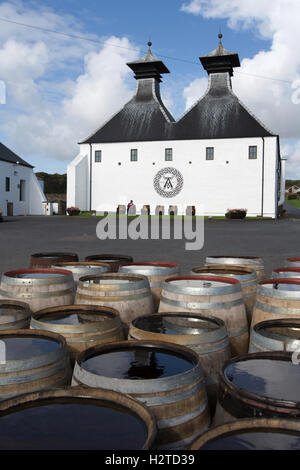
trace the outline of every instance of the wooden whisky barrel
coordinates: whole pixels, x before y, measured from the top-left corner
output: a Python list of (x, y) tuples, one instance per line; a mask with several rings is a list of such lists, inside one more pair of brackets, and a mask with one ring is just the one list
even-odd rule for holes
[(189, 449), (193, 451), (198, 450), (253, 450), (295, 450), (300, 448), (300, 424), (298, 420), (275, 419), (261, 419), (241, 419), (235, 422), (224, 424), (209, 430), (193, 442)]
[(149, 281), (154, 303), (154, 308), (157, 312), (159, 304), (162, 288), (163, 281), (172, 276), (179, 275), (179, 265), (175, 263), (157, 262), (135, 262), (128, 265), (121, 266), (119, 269), (119, 272), (124, 273), (128, 273), (139, 274), (143, 275), (147, 277)]
[(116, 273), (106, 273), (96, 276), (88, 276), (80, 278), (77, 288), (75, 303), (80, 304), (106, 306), (114, 308), (119, 312), (122, 321), (124, 325), (129, 325), (132, 320), (142, 315), (154, 313), (154, 308), (152, 296), (148, 279), (144, 276), (132, 274)]
[(281, 267), (283, 268), (279, 268), (273, 269), (272, 274), (272, 278), (276, 279), (277, 278), (300, 278), (300, 267)]
[(62, 262), (79, 262), (78, 255), (74, 253), (56, 252), (45, 252), (43, 253), (38, 253), (31, 255), (30, 262), (30, 267), (33, 268), (39, 267), (44, 268), (49, 268), (53, 265)]
[(1, 346), (4, 346), (4, 359), (0, 364), (0, 400), (25, 393), (51, 388), (57, 386), (70, 385), (72, 372), (70, 365), (70, 359), (65, 339), (61, 336), (57, 334), (38, 330), (4, 330), (0, 332)]
[(283, 318), (300, 318), (300, 279), (292, 278), (281, 278), (279, 279), (273, 279), (262, 281), (261, 280), (258, 286), (257, 294), (251, 326), (253, 327), (254, 325), (263, 321), (272, 320)]
[(147, 450), (151, 447), (156, 437), (157, 431), (156, 421), (151, 411), (143, 404), (126, 395), (113, 391), (76, 387), (77, 388), (57, 389), (30, 393), (3, 401), (0, 405), (0, 450), (64, 450), (87, 450), (119, 451), (126, 450)]
[(4, 330), (23, 329), (29, 328), (31, 316), (31, 311), (28, 304), (24, 302), (13, 301), (5, 300), (0, 300), (0, 330)]
[(214, 422), (217, 425), (243, 418), (252, 418), (256, 417), (267, 418), (277, 418), (300, 419), (299, 389), (300, 385), (300, 366), (292, 362), (292, 352), (268, 352), (254, 353), (233, 358), (224, 365), (220, 372), (218, 400)]
[(191, 275), (210, 275), (228, 277), (233, 278), (238, 280), (241, 284), (248, 322), (249, 326), (251, 324), (252, 316), (256, 295), (257, 288), (258, 284), (258, 280), (257, 275), (254, 269), (241, 266), (215, 264), (217, 265), (211, 265), (204, 267), (196, 267), (192, 269)]
[(285, 263), (287, 267), (300, 267), (300, 258), (298, 257), (289, 257), (291, 258), (287, 258), (286, 263)]
[(163, 313), (143, 316), (136, 319), (131, 323), (129, 333), (129, 339), (153, 341), (160, 341), (178, 344), (188, 347), (195, 351), (199, 356), (206, 381), (207, 390), (211, 411), (213, 415), (216, 403), (218, 378), (219, 370), (226, 361), (231, 358), (231, 353), (228, 335), (224, 322), (216, 317), (206, 317), (199, 314), (175, 313)]
[(300, 318), (296, 319), (296, 318), (271, 320), (258, 323), (254, 326), (251, 332), (249, 351), (249, 353), (268, 351), (286, 351), (291, 352), (296, 351), (300, 351)]
[(154, 341), (125, 341), (88, 349), (79, 356), (75, 365), (72, 384), (118, 391), (127, 394), (140, 401), (150, 408), (156, 418), (158, 429), (157, 438), (153, 447), (164, 449), (184, 449), (198, 436), (210, 426), (210, 418), (204, 377), (199, 357), (195, 352), (188, 348), (170, 343)]
[(111, 254), (105, 254), (107, 253), (103, 254), (90, 255), (85, 258), (85, 261), (89, 262), (93, 261), (92, 262), (96, 261), (106, 263), (104, 264), (109, 264), (110, 267), (112, 272), (118, 272), (120, 266), (133, 262), (133, 258), (132, 257), (127, 255)]
[(208, 256), (205, 263), (206, 265), (225, 264), (235, 265), (247, 267), (255, 270), (259, 281), (264, 278), (264, 264), (262, 258), (258, 257), (246, 256)]
[(62, 263), (58, 263), (51, 268), (58, 269), (65, 269), (72, 272), (75, 283), (77, 283), (81, 277), (89, 275), (96, 275), (112, 271), (109, 265), (104, 263), (96, 262), (64, 262)]
[(248, 324), (240, 281), (235, 279), (206, 275), (208, 276), (196, 276), (176, 277), (168, 279), (164, 282), (159, 309), (159, 313), (170, 312), (190, 312), (191, 314), (200, 313), (200, 314), (214, 316), (223, 320), (226, 326), (229, 336), (232, 355), (244, 354), (248, 352), (249, 340)]
[(71, 305), (66, 306), (50, 308), (39, 311), (34, 314), (31, 320), (31, 328), (53, 332), (57, 333), (65, 337), (68, 345), (71, 358), (76, 357), (78, 353), (90, 347), (108, 342), (119, 341), (124, 339), (123, 329), (119, 314), (116, 310), (108, 307), (91, 306), (83, 305)]
[(0, 300), (5, 299), (25, 301), (29, 306), (32, 312), (53, 306), (68, 305), (74, 303), (75, 289), (73, 276), (71, 272), (66, 270), (35, 268), (37, 269), (26, 269), (7, 272), (2, 275), (0, 290)]

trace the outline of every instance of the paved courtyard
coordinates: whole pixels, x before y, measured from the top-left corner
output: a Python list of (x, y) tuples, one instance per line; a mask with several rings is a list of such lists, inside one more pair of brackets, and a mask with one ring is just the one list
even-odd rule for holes
[(29, 267), (30, 254), (47, 251), (65, 251), (77, 253), (82, 261), (88, 255), (99, 253), (115, 253), (132, 255), (135, 261), (150, 260), (178, 262), (181, 267), (182, 274), (188, 274), (192, 267), (203, 265), (207, 255), (228, 255), (259, 256), (263, 258), (266, 272), (268, 276), (273, 268), (283, 266), (286, 258), (292, 256), (300, 256), (300, 220), (206, 220), (204, 227), (204, 247), (199, 251), (185, 251), (186, 240), (99, 240), (96, 235), (96, 226), (99, 219), (93, 218), (57, 217), (24, 217), (6, 218), (4, 222), (0, 224), (0, 273), (9, 270)]

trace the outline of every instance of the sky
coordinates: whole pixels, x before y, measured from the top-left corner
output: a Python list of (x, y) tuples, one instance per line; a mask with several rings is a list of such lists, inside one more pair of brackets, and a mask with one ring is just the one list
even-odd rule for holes
[(233, 90), (247, 107), (274, 133), (280, 135), (281, 155), (288, 157), (287, 178), (300, 179), (300, 50), (300, 0), (153, 0), (149, 2), (141, 0), (63, 0), (45, 0), (41, 1), (13, 0), (0, 2), (0, 140), (40, 171), (64, 173), (68, 164), (79, 152), (79, 142), (88, 136), (130, 100), (135, 90), (135, 78), (126, 63), (140, 58), (147, 52), (147, 41), (152, 40), (152, 53), (166, 64), (171, 73), (164, 75), (161, 90), (163, 100), (176, 120), (203, 95), (207, 86), (207, 76), (198, 59), (217, 47), (220, 28), (223, 35), (222, 41), (225, 48), (239, 54), (241, 67), (234, 70)]

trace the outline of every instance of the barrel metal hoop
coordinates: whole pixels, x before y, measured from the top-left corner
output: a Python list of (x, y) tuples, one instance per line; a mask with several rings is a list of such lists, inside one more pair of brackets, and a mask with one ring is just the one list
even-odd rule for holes
[(135, 381), (128, 379), (121, 379), (102, 376), (89, 372), (84, 369), (76, 362), (74, 370), (74, 377), (82, 383), (91, 387), (111, 389), (117, 391), (121, 389), (123, 393), (136, 394), (154, 393), (168, 391), (186, 386), (203, 376), (202, 367), (200, 363), (188, 371), (181, 374), (178, 374), (173, 376), (160, 379), (151, 379), (147, 380), (147, 390), (145, 387), (145, 381)]
[(260, 346), (265, 349), (271, 351), (285, 351), (292, 352), (300, 348), (300, 340), (294, 340), (287, 344), (282, 340), (274, 338), (270, 338), (266, 336), (260, 334), (253, 329), (251, 335), (251, 342), (256, 346)]
[(78, 280), (78, 287), (90, 290), (103, 291), (103, 292), (110, 291), (117, 291), (124, 290), (128, 291), (135, 290), (140, 290), (145, 288), (149, 288), (149, 283), (148, 279), (142, 279), (137, 282), (130, 281), (121, 283), (120, 284), (116, 283), (109, 284), (109, 283), (104, 284), (98, 283), (93, 283), (88, 281), (84, 281)]
[(184, 414), (184, 415), (171, 418), (162, 420), (157, 420), (157, 423), (158, 429), (164, 429), (172, 427), (183, 424), (201, 415), (206, 409), (208, 405), (208, 404), (207, 400), (205, 400), (198, 409), (195, 410), (191, 412)]
[(31, 293), (20, 293), (18, 294), (0, 290), (0, 295), (4, 297), (12, 298), (12, 299), (16, 298), (21, 299), (30, 299), (49, 298), (53, 298), (68, 295), (75, 293), (74, 292), (72, 288), (69, 288), (69, 289), (61, 291), (43, 292), (35, 293), (29, 292)]
[(131, 273), (143, 275), (147, 277), (156, 276), (165, 276), (169, 277), (173, 275), (173, 274), (177, 274), (179, 273), (179, 269), (178, 267), (172, 268), (163, 268), (149, 269), (138, 269), (138, 266), (133, 265), (131, 269), (127, 267), (123, 266), (119, 268), (119, 272), (122, 273), (126, 273), (130, 274)]
[(59, 345), (58, 349), (46, 354), (32, 358), (21, 360), (7, 360), (5, 364), (0, 364), (0, 374), (8, 372), (12, 372), (29, 369), (38, 368), (49, 365), (58, 361), (62, 360), (67, 354), (67, 349), (66, 345)]
[(234, 300), (229, 302), (211, 303), (188, 302), (178, 301), (166, 298), (162, 294), (161, 298), (161, 302), (169, 305), (176, 306), (189, 309), (227, 309), (240, 305), (244, 305), (244, 302), (242, 297), (239, 299)]
[[(191, 287), (193, 286), (187, 287), (181, 287), (177, 285), (174, 285), (170, 282), (164, 282), (163, 287), (164, 291), (165, 291), (177, 294), (182, 294), (198, 296), (202, 296), (222, 295), (233, 294), (241, 292), (241, 285), (238, 283), (233, 285), (218, 287)], [(208, 282), (207, 280), (202, 282)]]
[(299, 303), (299, 308), (292, 308), (286, 307), (286, 308), (268, 305), (269, 304), (264, 304), (256, 300), (254, 308), (257, 309), (270, 313), (273, 313), (282, 315), (286, 316), (293, 315), (299, 315), (300, 317), (300, 305)]
[[(193, 347), (197, 352), (200, 356), (203, 355), (210, 353), (216, 353), (220, 351), (225, 349), (228, 345), (229, 343), (228, 341), (229, 335), (227, 330), (226, 337), (219, 343), (215, 343), (209, 346), (204, 344), (202, 348), (200, 343), (186, 345), (189, 347)], [(197, 347), (200, 346), (199, 348)]]
[[(299, 291), (281, 291), (276, 289), (268, 288), (264, 287), (264, 285), (259, 285), (258, 289), (257, 294), (268, 298), (277, 298), (285, 300), (300, 300), (300, 284), (299, 287)], [(279, 281), (282, 279), (278, 279)]]
[(77, 297), (80, 301), (82, 299), (94, 302), (94, 301), (105, 302), (114, 302), (129, 301), (133, 301), (141, 299), (146, 297), (150, 297), (152, 292), (148, 291), (144, 292), (145, 293), (140, 294), (125, 296), (119, 297), (121, 296), (107, 296), (109, 297), (103, 296), (86, 295), (79, 292), (77, 290)]
[(168, 395), (161, 396), (139, 397), (134, 397), (143, 402), (148, 406), (154, 407), (155, 406), (164, 406), (169, 404), (176, 403), (179, 401), (190, 398), (203, 389), (203, 391), (206, 383), (204, 377), (199, 381), (192, 387), (187, 390), (184, 390), (180, 392), (176, 392)]
[[(58, 372), (66, 367), (67, 363), (64, 359), (64, 361), (56, 363), (52, 366), (43, 371), (34, 372), (30, 373), (29, 370), (27, 375), (10, 377), (0, 377), (0, 386), (15, 384), (26, 383), (45, 378), (55, 375)], [(1, 390), (0, 393), (1, 396)]]
[(104, 322), (99, 322), (102, 330), (97, 329), (97, 322), (92, 322), (72, 325), (60, 324), (53, 324), (37, 320), (33, 318), (31, 320), (31, 327), (34, 329), (40, 329), (57, 333), (62, 335), (66, 334), (95, 333), (105, 332), (112, 329), (117, 327), (120, 323), (120, 320), (117, 318), (112, 320), (109, 325)]
[(65, 284), (68, 282), (72, 282), (73, 284), (73, 275), (67, 274), (63, 276), (54, 277), (50, 279), (36, 279), (16, 278), (3, 275), (2, 279), (2, 283), (4, 284), (11, 285), (19, 287), (26, 286), (46, 286), (60, 284)]
[(263, 270), (265, 268), (262, 266), (262, 262), (261, 259), (257, 258), (251, 258), (227, 257), (217, 257), (219, 258), (211, 257), (207, 257), (205, 263), (209, 265), (210, 264), (221, 264), (246, 266), (250, 266), (255, 265), (255, 269)]

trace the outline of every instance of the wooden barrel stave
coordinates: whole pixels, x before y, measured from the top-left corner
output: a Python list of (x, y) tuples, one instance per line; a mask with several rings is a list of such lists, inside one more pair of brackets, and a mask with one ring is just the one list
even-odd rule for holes
[[(240, 285), (239, 281), (223, 277), (211, 276), (189, 276), (169, 279), (164, 282), (159, 311), (160, 313), (169, 312), (190, 312), (217, 317), (222, 319), (225, 323), (229, 336), (232, 355), (243, 354), (248, 352), (249, 340), (248, 323)], [(189, 289), (185, 290), (171, 285), (174, 281), (195, 281), (201, 282), (220, 283), (218, 282), (226, 283), (226, 287), (219, 287), (207, 289), (200, 287), (193, 292)]]
[[(75, 358), (79, 353), (92, 346), (98, 345), (109, 342), (120, 341), (124, 339), (123, 327), (120, 319), (119, 312), (114, 309), (107, 307), (79, 305), (72, 305), (68, 306), (50, 308), (39, 311), (34, 314), (31, 321), (31, 328), (40, 330), (53, 332), (62, 335), (66, 339), (71, 357)], [(54, 318), (63, 318), (71, 314), (77, 314), (79, 319), (83, 319), (82, 323), (74, 325), (60, 324), (53, 324), (46, 320)], [(88, 318), (88, 321), (83, 321)]]
[[(75, 304), (94, 305), (106, 306), (111, 308), (115, 308), (119, 313), (124, 326), (128, 327), (131, 321), (144, 314), (150, 314), (154, 313), (154, 308), (152, 296), (148, 279), (144, 276), (134, 274), (130, 275), (121, 273), (105, 273), (98, 276), (87, 276), (80, 279), (78, 285), (75, 301)], [(108, 284), (101, 284), (104, 280)], [(94, 283), (96, 281), (101, 283)]]
[[(260, 282), (258, 288), (251, 326), (252, 328), (256, 324), (264, 321), (288, 318), (300, 318), (300, 279), (292, 278), (282, 278), (278, 279), (272, 279)], [(268, 286), (273, 285), (275, 286), (280, 284), (293, 285), (297, 288), (298, 285), (299, 290), (295, 291), (281, 290), (277, 290), (273, 288), (269, 288)]]
[[(2, 274), (0, 289), (0, 300), (5, 299), (21, 301), (25, 301), (29, 306), (33, 313), (47, 307), (73, 304), (75, 295), (75, 288), (73, 276), (70, 271), (62, 270), (56, 270), (49, 268), (38, 268), (34, 269), (30, 269), (13, 271)], [(57, 275), (57, 277), (52, 277), (47, 279), (25, 278), (19, 277), (24, 274), (28, 276), (42, 274)]]
[(72, 373), (69, 356), (65, 339), (61, 336), (57, 334), (38, 330), (5, 330), (0, 332), (0, 337), (2, 341), (6, 338), (18, 337), (23, 338), (36, 338), (50, 340), (59, 344), (59, 348), (49, 353), (27, 359), (17, 360), (8, 360), (0, 365), (0, 401), (9, 397), (62, 385), (70, 385)]
[(43, 253), (38, 253), (31, 255), (30, 262), (30, 268), (50, 268), (52, 264), (63, 262), (79, 262), (78, 255), (74, 253), (52, 252), (47, 252)]
[(124, 265), (119, 268), (120, 273), (129, 273), (139, 274), (143, 275), (147, 277), (149, 281), (154, 303), (154, 308), (157, 313), (159, 305), (161, 294), (163, 282), (168, 278), (179, 274), (179, 265), (175, 263), (157, 262), (136, 262)]
[[(193, 439), (196, 433), (198, 435), (210, 426), (210, 416), (204, 378), (198, 355), (187, 347), (156, 341), (127, 341), (90, 349), (82, 353), (78, 358), (74, 369), (72, 385), (89, 386), (121, 391), (146, 404), (153, 413), (156, 418), (158, 429), (158, 437), (153, 447), (157, 449), (185, 449)], [(116, 349), (147, 347), (150, 352), (156, 347), (165, 350), (175, 352), (189, 358), (195, 366), (185, 373), (163, 378), (142, 380), (120, 379), (100, 376), (87, 371), (82, 367), (82, 363), (88, 358), (104, 352), (109, 352)]]

